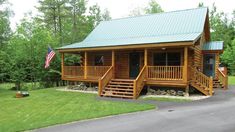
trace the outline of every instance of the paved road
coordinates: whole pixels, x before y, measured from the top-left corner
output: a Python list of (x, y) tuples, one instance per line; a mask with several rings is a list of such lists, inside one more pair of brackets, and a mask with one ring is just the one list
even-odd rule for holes
[(216, 95), (211, 98), (199, 101), (187, 103), (158, 103), (159, 107), (159, 110), (155, 110), (123, 115), (116, 116), (93, 120), (77, 122), (63, 125), (54, 126), (37, 130), (35, 131), (42, 132), (53, 132), (51, 131), (60, 132), (123, 132), (235, 132), (235, 85), (226, 91), (222, 90), (215, 90)]

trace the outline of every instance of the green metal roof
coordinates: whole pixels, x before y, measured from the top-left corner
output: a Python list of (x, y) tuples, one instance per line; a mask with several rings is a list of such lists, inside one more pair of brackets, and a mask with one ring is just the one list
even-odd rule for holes
[(203, 45), (203, 50), (223, 50), (223, 41), (210, 41), (212, 42), (207, 42), (207, 43)]
[(156, 44), (160, 43), (171, 42), (194, 41), (203, 31), (205, 21), (208, 9), (204, 7), (203, 8), (199, 8), (184, 10), (169, 12), (160, 13), (148, 15), (133, 17), (124, 18), (101, 22), (82, 42), (76, 43), (59, 48), (59, 49), (82, 48), (107, 47), (105, 46), (117, 46), (137, 44), (147, 44), (152, 43)]

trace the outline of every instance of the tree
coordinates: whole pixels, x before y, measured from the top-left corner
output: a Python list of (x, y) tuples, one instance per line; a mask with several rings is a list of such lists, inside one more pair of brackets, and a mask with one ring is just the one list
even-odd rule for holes
[(8, 43), (7, 42), (11, 34), (10, 23), (9, 18), (12, 14), (12, 12), (9, 8), (9, 3), (5, 0), (0, 0), (0, 8), (1, 6), (2, 10), (0, 10), (0, 51), (2, 47), (3, 48), (4, 45)]
[(202, 2), (201, 1), (198, 5), (198, 7), (204, 7), (204, 3)]
[(160, 5), (154, 0), (151, 0), (148, 4), (147, 8), (146, 6), (145, 8), (146, 9), (144, 9), (146, 14), (148, 14), (159, 13), (164, 12)]
[(8, 69), (10, 65), (9, 61), (10, 61), (11, 58), (10, 57), (5, 50), (6, 46), (7, 48), (8, 40), (10, 39), (11, 35), (10, 23), (9, 19), (12, 14), (13, 14), (9, 7), (10, 7), (10, 5), (7, 0), (0, 0), (0, 33), (0, 80), (1, 82), (6, 81), (7, 81), (8, 77)]
[(109, 13), (108, 9), (105, 9), (103, 12), (102, 16), (101, 16), (103, 21), (107, 21), (112, 19), (110, 15), (110, 11)]
[[(17, 88), (20, 89), (22, 82), (40, 82), (45, 85), (49, 84), (52, 80), (49, 79), (54, 79), (53, 81), (60, 81), (59, 76), (61, 75), (52, 73), (46, 69), (44, 69), (44, 65), (48, 44), (49, 44), (53, 47), (59, 47), (59, 43), (58, 38), (54, 37), (53, 32), (44, 25), (46, 24), (38, 23), (34, 18), (30, 19), (30, 13), (28, 18), (26, 15), (25, 18), (21, 20), (21, 24), (17, 26), (16, 31), (11, 38), (7, 47), (6, 51), (11, 58), (10, 67), (8, 67), (8, 74), (11, 80), (11, 81), (15, 83)], [(60, 59), (58, 58), (52, 62), (52, 67), (54, 71), (60, 71)]]
[[(40, 0), (39, 3), (38, 9), (42, 15), (33, 18), (31, 13), (26, 14), (19, 25), (17, 26), (16, 31), (11, 34), (10, 33), (9, 19), (10, 13), (6, 11), (0, 11), (1, 18), (0, 16), (0, 41), (1, 47), (4, 42), (4, 47), (0, 51), (0, 81), (10, 81), (16, 84), (17, 89), (20, 89), (21, 84), (25, 82), (39, 82), (45, 87), (50, 87), (54, 85), (54, 84), (58, 85), (62, 82), (60, 73), (61, 67), (60, 56), (58, 55), (54, 58), (49, 69), (44, 69), (45, 56), (47, 52), (48, 44), (53, 48), (60, 47), (66, 43), (68, 44), (80, 41), (84, 39), (94, 28), (94, 27), (98, 25), (100, 21), (105, 20), (109, 20), (111, 19), (109, 11), (107, 9), (103, 12), (97, 4), (87, 8), (87, 1), (83, 0)], [(76, 55), (67, 58), (66, 62), (71, 63), (76, 63), (80, 61), (80, 56)], [(4, 0), (0, 0), (0, 5), (6, 1)]]
[(146, 14), (151, 14), (164, 12), (160, 5), (154, 0), (150, 0), (147, 6), (145, 7), (138, 7), (131, 11), (129, 15), (130, 16), (138, 16)]
[(39, 1), (40, 5), (38, 8), (38, 9), (42, 14), (43, 12), (43, 16), (41, 16), (41, 20), (46, 24), (48, 28), (50, 28), (54, 29), (54, 33), (55, 37), (57, 34), (59, 37), (60, 43), (62, 47), (64, 42), (63, 39), (63, 21), (62, 19), (67, 16), (64, 14), (66, 14), (67, 6), (66, 7), (67, 0), (41, 0)]
[(228, 66), (229, 69), (231, 74), (233, 74), (231, 69), (233, 69), (235, 62), (234, 57), (233, 59), (235, 52), (234, 53), (235, 47), (235, 41), (234, 43), (235, 35), (235, 26), (234, 16), (230, 21), (227, 16), (224, 12), (218, 12), (216, 7), (214, 3), (210, 12), (210, 20), (211, 36), (211, 40), (214, 41), (224, 41), (224, 52), (221, 56), (221, 62), (227, 66)]
[[(79, 41), (81, 39), (77, 36), (79, 36), (79, 34), (81, 23), (84, 23), (86, 8), (86, 4), (87, 4), (85, 0), (71, 0), (69, 1), (70, 7), (70, 13), (72, 17), (71, 19), (72, 21), (72, 34), (71, 32), (72, 36), (72, 41), (71, 43)], [(69, 23), (68, 21), (67, 23)]]

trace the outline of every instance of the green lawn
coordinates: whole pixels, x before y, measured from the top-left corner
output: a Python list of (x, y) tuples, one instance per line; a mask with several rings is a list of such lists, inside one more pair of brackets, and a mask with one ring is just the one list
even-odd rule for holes
[(160, 97), (145, 97), (147, 98), (143, 98), (141, 99), (148, 100), (152, 100), (166, 102), (189, 102), (193, 101), (189, 99), (178, 98), (174, 98)]
[(33, 129), (47, 126), (52, 125), (93, 118), (102, 117), (110, 115), (114, 115), (124, 113), (140, 111), (152, 109), (156, 107), (153, 105), (136, 103), (120, 102), (104, 101), (96, 100), (97, 95), (93, 94), (86, 94), (74, 92), (64, 92), (55, 90), (54, 88), (37, 90), (30, 92), (30, 97), (18, 99), (14, 97), (15, 92), (8, 90), (1, 85), (0, 86), (0, 132), (15, 131), (19, 131)]
[(235, 76), (229, 76), (228, 79), (228, 84), (231, 85), (235, 85)]

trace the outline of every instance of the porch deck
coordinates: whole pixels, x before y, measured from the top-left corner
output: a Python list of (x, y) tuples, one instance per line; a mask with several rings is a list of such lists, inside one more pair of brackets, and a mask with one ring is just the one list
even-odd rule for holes
[[(147, 83), (145, 84), (154, 85), (160, 85), (167, 86), (165, 85), (180, 86), (184, 86), (187, 84), (183, 82), (183, 66), (146, 66), (147, 72), (146, 76), (144, 80)], [(64, 71), (62, 77), (65, 80), (75, 81), (94, 82), (99, 82), (100, 78), (101, 79), (111, 66), (87, 66), (87, 73), (85, 73), (85, 67), (83, 66), (64, 66)], [(134, 80), (137, 78), (132, 79), (128, 78), (117, 78), (113, 77), (116, 79), (127, 80)]]

